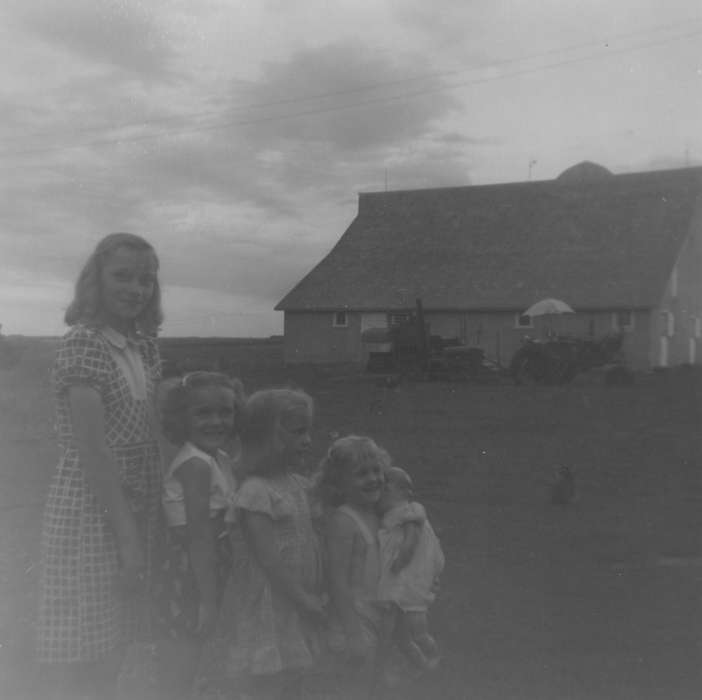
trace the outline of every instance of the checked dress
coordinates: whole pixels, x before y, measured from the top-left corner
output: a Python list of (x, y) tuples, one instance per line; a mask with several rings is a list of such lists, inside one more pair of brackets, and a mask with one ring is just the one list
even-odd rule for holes
[[(135, 518), (145, 552), (147, 581), (151, 582), (158, 565), (155, 554), (162, 546), (162, 529), (160, 507), (161, 475), (159, 448), (152, 426), (152, 401), (160, 373), (160, 360), (155, 338), (140, 337), (128, 339), (109, 328), (95, 328), (78, 324), (62, 338), (52, 375), (56, 405), (58, 440), (61, 456), (45, 505), (42, 532), (43, 566), (38, 624), (38, 659), (47, 663), (89, 662), (98, 660), (122, 644), (149, 636), (151, 606), (148, 592), (135, 599), (124, 599), (119, 590), (119, 560), (117, 544), (102, 508), (86, 483), (73, 433), (68, 395), (69, 387), (80, 384), (92, 387), (99, 393), (104, 408), (106, 443), (114, 456), (127, 502)], [(129, 358), (138, 371), (139, 387), (124, 369)]]

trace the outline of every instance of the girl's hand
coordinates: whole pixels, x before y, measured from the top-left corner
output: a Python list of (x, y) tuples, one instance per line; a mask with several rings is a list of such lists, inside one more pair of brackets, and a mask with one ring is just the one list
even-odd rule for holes
[(200, 603), (198, 615), (198, 622), (196, 632), (199, 636), (208, 637), (214, 632), (217, 623), (218, 613), (216, 604), (212, 603)]

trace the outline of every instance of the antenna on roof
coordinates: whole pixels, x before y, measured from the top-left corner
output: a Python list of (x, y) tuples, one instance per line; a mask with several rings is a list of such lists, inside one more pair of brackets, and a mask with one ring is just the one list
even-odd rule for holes
[(528, 165), (528, 180), (531, 180), (532, 174), (532, 170), (533, 166), (537, 164), (537, 160), (535, 159), (530, 159)]

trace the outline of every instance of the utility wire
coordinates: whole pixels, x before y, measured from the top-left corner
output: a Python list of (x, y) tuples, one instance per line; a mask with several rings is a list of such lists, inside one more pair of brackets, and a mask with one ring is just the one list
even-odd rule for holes
[(345, 104), (306, 110), (280, 115), (263, 116), (255, 118), (222, 122), (129, 137), (100, 139), (75, 144), (0, 152), (0, 157), (39, 154), (81, 148), (142, 142), (164, 137), (206, 132), (225, 129), (234, 126), (243, 126), (285, 121), (298, 118), (342, 111), (380, 104), (385, 104), (474, 85), (483, 84), (581, 63), (606, 59), (612, 56), (629, 53), (701, 35), (702, 29), (691, 32), (616, 50), (608, 50), (606, 54), (597, 54), (579, 57), (531, 68), (514, 71), (502, 74), (407, 92), (389, 96), (382, 96)]
[[(608, 47), (611, 42), (638, 36), (699, 24), (702, 20), (698, 19), (653, 27), (649, 29), (615, 35), (607, 40), (577, 44), (513, 58), (480, 63), (470, 68), (464, 68), (447, 71), (432, 72), (406, 78), (368, 83), (357, 87), (253, 104), (237, 110), (228, 110), (228, 114), (247, 113), (254, 110), (320, 100), (365, 92), (398, 85), (403, 85), (430, 79), (436, 79), (528, 61), (560, 53), (565, 53), (592, 47)], [(195, 120), (203, 118), (222, 117), (222, 112), (208, 110), (184, 115), (174, 115), (121, 123), (113, 126), (96, 126), (73, 129), (62, 134), (68, 136), (99, 131), (106, 132), (185, 120)], [(35, 132), (31, 137), (56, 136), (56, 132)]]

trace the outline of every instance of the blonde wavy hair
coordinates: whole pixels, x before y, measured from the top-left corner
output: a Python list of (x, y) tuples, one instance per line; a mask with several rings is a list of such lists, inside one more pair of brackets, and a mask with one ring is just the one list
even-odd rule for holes
[[(75, 286), (74, 298), (65, 312), (64, 321), (69, 327), (81, 323), (88, 325), (97, 325), (102, 311), (101, 286), (101, 276), (106, 259), (122, 246), (136, 251), (152, 253), (158, 270), (159, 261), (154, 248), (142, 237), (129, 233), (119, 232), (107, 235), (99, 242), (82, 269)], [(136, 320), (137, 329), (147, 335), (156, 336), (163, 320), (160, 286), (156, 278), (152, 296), (148, 303)]]
[(388, 452), (377, 444), (372, 438), (364, 436), (350, 435), (338, 439), (332, 444), (320, 465), (320, 476), (317, 484), (320, 497), (326, 506), (336, 507), (345, 503), (344, 481), (347, 474), (356, 466), (369, 463), (378, 464), (385, 475), (392, 466), (392, 460)]

